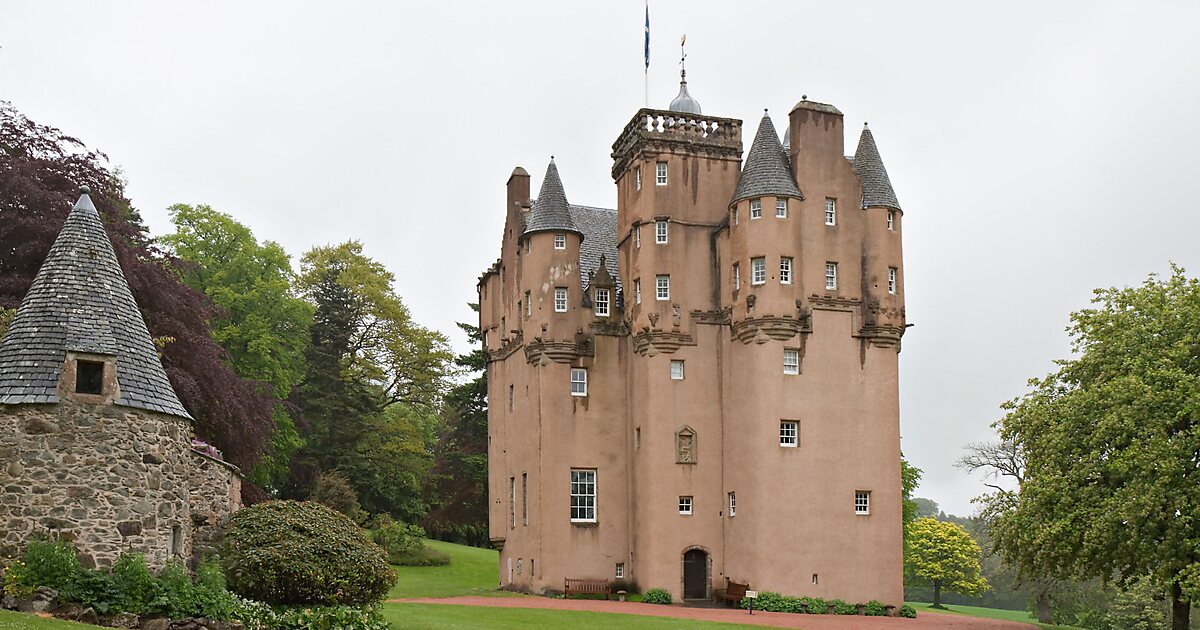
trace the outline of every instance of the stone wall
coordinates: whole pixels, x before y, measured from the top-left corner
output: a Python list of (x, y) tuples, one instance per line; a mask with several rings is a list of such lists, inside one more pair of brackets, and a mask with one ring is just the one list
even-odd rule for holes
[(137, 409), (107, 405), (87, 405), (66, 401), (53, 405), (0, 405), (0, 551), (15, 553), (34, 535), (52, 535), (74, 540), (86, 566), (109, 567), (126, 551), (144, 553), (150, 567), (160, 568), (170, 556), (185, 559), (191, 556), (190, 543), (189, 469), (195, 460), (190, 454), (190, 426), (183, 418)]
[(231, 514), (241, 508), (241, 486), (242, 478), (239, 470), (233, 465), (190, 449), (189, 461), (191, 537), (192, 557), (197, 560), (215, 552), (222, 528), (226, 525)]

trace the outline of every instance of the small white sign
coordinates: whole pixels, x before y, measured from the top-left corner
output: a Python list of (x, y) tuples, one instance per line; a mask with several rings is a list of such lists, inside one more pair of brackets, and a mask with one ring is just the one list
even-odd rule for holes
[(747, 590), (745, 594), (746, 599), (747, 598), (751, 598), (752, 599), (757, 597), (757, 591), (749, 590)]

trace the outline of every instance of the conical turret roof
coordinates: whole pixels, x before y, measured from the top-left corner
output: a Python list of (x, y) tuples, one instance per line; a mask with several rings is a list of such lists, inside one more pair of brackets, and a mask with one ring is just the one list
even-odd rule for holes
[(0, 344), (0, 404), (58, 403), (58, 385), (68, 351), (116, 356), (118, 391), (114, 404), (151, 410), (191, 419), (169, 382), (142, 316), (127, 284), (98, 213), (85, 186), (21, 304), (10, 327)]
[(803, 198), (790, 169), (787, 155), (779, 140), (779, 136), (769, 116), (765, 112), (748, 154), (731, 203), (732, 204), (744, 199), (765, 196)]
[(863, 194), (862, 203), (862, 208), (873, 207), (883, 207), (897, 210), (901, 209), (889, 178), (880, 156), (871, 131), (865, 123), (853, 161), (853, 167), (860, 180)]
[(528, 234), (541, 231), (569, 231), (582, 234), (573, 221), (563, 185), (553, 158), (551, 158), (537, 198), (527, 218), (524, 234)]

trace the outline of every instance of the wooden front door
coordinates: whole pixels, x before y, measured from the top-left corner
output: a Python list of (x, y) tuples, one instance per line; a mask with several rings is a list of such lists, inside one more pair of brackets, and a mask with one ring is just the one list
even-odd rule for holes
[(693, 549), (685, 552), (683, 560), (683, 574), (684, 578), (683, 599), (704, 599), (708, 597), (707, 587), (708, 583), (708, 555), (705, 551), (698, 549)]

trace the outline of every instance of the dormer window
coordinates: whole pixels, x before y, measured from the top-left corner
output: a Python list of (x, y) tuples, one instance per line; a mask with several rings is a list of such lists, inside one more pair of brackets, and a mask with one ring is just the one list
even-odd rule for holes
[(82, 394), (99, 395), (103, 394), (104, 378), (104, 363), (95, 361), (76, 360), (76, 374), (75, 393)]
[(597, 317), (607, 317), (610, 313), (610, 293), (609, 289), (603, 288), (597, 288), (594, 292), (594, 312)]
[(557, 250), (566, 250), (566, 239), (565, 234), (554, 234), (554, 248)]
[(749, 212), (751, 220), (760, 219), (762, 215), (761, 200), (759, 199), (754, 199), (750, 201), (750, 208)]

